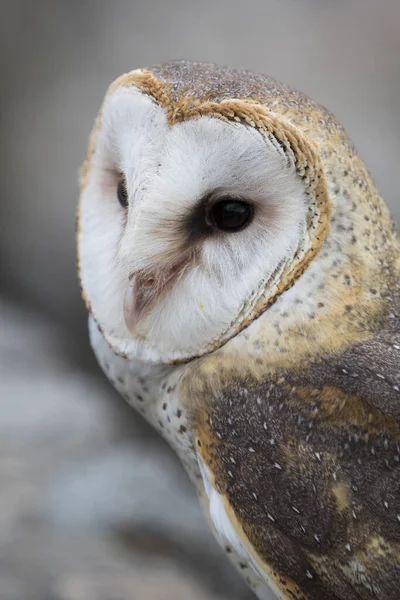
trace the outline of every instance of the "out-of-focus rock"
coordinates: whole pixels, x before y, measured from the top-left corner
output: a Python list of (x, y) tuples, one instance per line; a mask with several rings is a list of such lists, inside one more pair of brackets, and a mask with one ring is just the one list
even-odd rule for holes
[(210, 595), (198, 581), (177, 571), (176, 567), (168, 568), (164, 566), (150, 568), (142, 565), (135, 574), (117, 573), (111, 575), (102, 573), (93, 573), (88, 576), (77, 575), (61, 580), (55, 588), (54, 600), (197, 600), (222, 600), (222, 596)]

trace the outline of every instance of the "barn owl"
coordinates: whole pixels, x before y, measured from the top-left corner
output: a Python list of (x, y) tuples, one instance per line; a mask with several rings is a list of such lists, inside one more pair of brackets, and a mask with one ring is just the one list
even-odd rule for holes
[(102, 369), (121, 395), (145, 417), (175, 449), (195, 485), (214, 535), (261, 600), (399, 600), (400, 591), (400, 247), (398, 231), (368, 172), (343, 128), (327, 110), (302, 94), (268, 77), (208, 64), (180, 61), (124, 74), (110, 86), (95, 123), (82, 171), (77, 235), (80, 282), (88, 310), (91, 343)]

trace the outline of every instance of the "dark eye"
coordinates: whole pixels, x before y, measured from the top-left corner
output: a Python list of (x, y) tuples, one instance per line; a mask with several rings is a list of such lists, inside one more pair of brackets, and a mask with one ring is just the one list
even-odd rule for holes
[(248, 225), (249, 225), (253, 217), (254, 210), (252, 205), (244, 201), (229, 198), (229, 199), (220, 200), (211, 206), (209, 216), (209, 220), (214, 227), (226, 232), (236, 232), (243, 229)]
[(127, 208), (128, 204), (128, 196), (125, 177), (122, 175), (120, 175), (117, 187), (117, 193), (118, 199), (120, 203), (123, 208)]

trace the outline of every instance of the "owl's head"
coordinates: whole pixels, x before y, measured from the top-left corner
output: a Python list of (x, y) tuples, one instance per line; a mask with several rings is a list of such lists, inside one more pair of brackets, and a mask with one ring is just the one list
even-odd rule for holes
[(78, 219), (78, 252), (81, 284), (90, 312), (115, 352), (156, 362), (180, 361), (201, 355), (222, 345), (263, 312), (274, 299), (296, 279), (318, 250), (326, 233), (328, 212), (324, 177), (315, 147), (291, 125), (258, 102), (232, 99), (211, 100), (185, 95), (174, 95), (173, 83), (163, 81), (150, 72), (139, 70), (122, 77), (110, 87), (96, 123), (82, 177), (82, 188)]

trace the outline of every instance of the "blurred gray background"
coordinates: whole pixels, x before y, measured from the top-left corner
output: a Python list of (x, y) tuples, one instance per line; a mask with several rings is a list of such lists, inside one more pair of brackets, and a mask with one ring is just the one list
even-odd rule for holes
[(221, 555), (205, 527), (193, 493), (177, 461), (161, 440), (116, 396), (97, 368), (87, 344), (86, 319), (75, 275), (74, 219), (78, 192), (78, 170), (85, 154), (88, 134), (108, 83), (123, 72), (177, 57), (218, 62), (267, 73), (302, 90), (330, 108), (345, 125), (398, 220), (400, 213), (397, 177), (400, 161), (400, 1), (392, 0), (249, 0), (243, 4), (236, 0), (190, 2), (182, 0), (108, 1), (13, 0), (0, 2), (1, 127), (0, 266), (0, 600), (113, 600), (148, 599), (175, 600), (248, 599), (252, 597)]

